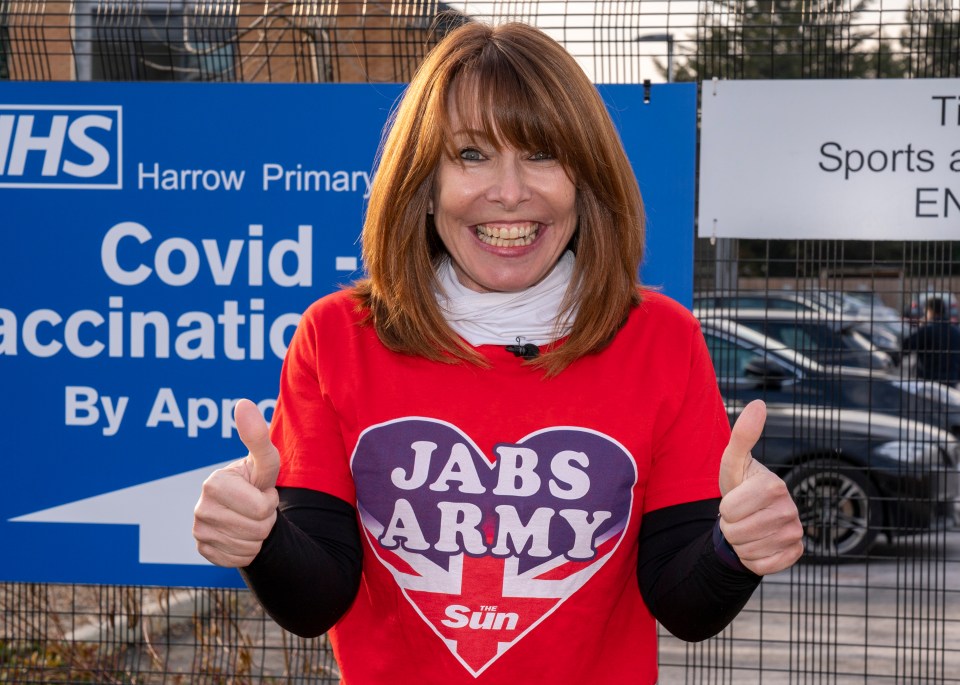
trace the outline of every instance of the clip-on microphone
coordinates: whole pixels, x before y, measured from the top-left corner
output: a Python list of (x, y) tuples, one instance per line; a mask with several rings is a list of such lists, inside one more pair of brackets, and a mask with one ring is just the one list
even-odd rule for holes
[(505, 349), (516, 356), (528, 360), (536, 358), (539, 354), (539, 349), (537, 345), (530, 343), (521, 344), (521, 337), (516, 337), (517, 345), (507, 345)]

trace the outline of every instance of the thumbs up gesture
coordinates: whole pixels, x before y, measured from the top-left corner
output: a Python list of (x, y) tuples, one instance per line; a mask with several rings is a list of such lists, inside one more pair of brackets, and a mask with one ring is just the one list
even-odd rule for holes
[(730, 440), (721, 458), (719, 481), (722, 497), (720, 505), (720, 529), (744, 565), (758, 575), (766, 575), (786, 569), (799, 559), (803, 551), (802, 528), (796, 507), (784, 482), (752, 457), (751, 451), (760, 437), (766, 417), (766, 407), (762, 401), (756, 400), (746, 406), (733, 427)]
[(193, 531), (199, 553), (215, 565), (228, 567), (244, 567), (251, 563), (274, 525), (277, 516), (278, 496), (276, 485), (280, 463), (279, 453), (270, 441), (268, 426), (254, 403), (248, 400), (240, 400), (235, 406), (234, 417), (240, 439), (248, 449), (247, 456), (211, 474), (204, 482), (199, 500), (195, 507)]

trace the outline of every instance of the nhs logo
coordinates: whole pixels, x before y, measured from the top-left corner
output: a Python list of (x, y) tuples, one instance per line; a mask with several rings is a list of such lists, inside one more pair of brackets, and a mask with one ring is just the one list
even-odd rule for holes
[(5, 105), (0, 102), (0, 188), (41, 188), (120, 189), (122, 185), (122, 106), (32, 105)]

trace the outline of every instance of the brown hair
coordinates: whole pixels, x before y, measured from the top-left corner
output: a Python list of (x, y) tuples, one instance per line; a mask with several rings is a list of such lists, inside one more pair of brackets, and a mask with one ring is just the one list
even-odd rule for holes
[(638, 186), (616, 129), (596, 89), (566, 49), (538, 29), (517, 22), (492, 27), (470, 22), (451, 32), (430, 52), (410, 83), (388, 126), (389, 133), (382, 144), (362, 236), (362, 255), (369, 276), (356, 284), (356, 292), (382, 342), (391, 349), (444, 361), (464, 360), (483, 365), (484, 360), (449, 328), (435, 299), (436, 265), (446, 254), (427, 212), (440, 155), (451, 154), (452, 129), (448, 111), (450, 97), (470, 100), (468, 111), (478, 111), (479, 125), (489, 140), (524, 150), (546, 150), (558, 159), (576, 185), (579, 223), (571, 245), (576, 254), (575, 268), (564, 311), (578, 311), (566, 342), (547, 350), (533, 362), (553, 376), (576, 359), (606, 346), (639, 300), (637, 273), (644, 250), (644, 212)]

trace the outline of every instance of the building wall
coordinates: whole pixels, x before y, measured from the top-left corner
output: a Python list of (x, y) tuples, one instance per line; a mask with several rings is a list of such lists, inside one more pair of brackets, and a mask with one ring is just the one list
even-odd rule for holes
[[(192, 26), (213, 31), (221, 43), (209, 49), (232, 52), (232, 69), (190, 76), (179, 72), (168, 72), (176, 79), (264, 82), (406, 82), (438, 34), (431, 27), (438, 5), (424, 2), (420, 15), (392, 14), (390, 5), (354, 1), (294, 0), (290, 2), (262, 0), (227, 4), (185, 5), (184, 18)], [(85, 79), (98, 48), (83, 38), (85, 25), (102, 27), (123, 44), (114, 48), (136, 53), (140, 36), (138, 15), (148, 4), (124, 2), (73, 3), (20, 0), (9, 3), (6, 15), (9, 34), (7, 57), (10, 80), (70, 80)], [(172, 54), (185, 53), (177, 30), (171, 30), (169, 45)], [(124, 80), (124, 68), (106, 78)], [(75, 15), (86, 10), (89, 16)]]

